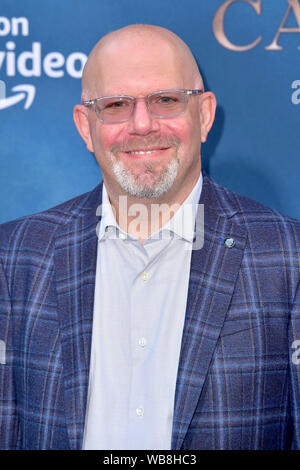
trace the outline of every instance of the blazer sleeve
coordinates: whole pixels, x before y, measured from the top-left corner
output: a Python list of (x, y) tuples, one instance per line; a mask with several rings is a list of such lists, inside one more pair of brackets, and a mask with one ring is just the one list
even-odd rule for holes
[(289, 329), (290, 364), (290, 384), (291, 410), (293, 425), (293, 434), (292, 449), (299, 450), (300, 448), (300, 282), (299, 280), (294, 300), (292, 305)]
[(7, 280), (4, 272), (3, 265), (0, 257), (0, 449), (16, 449), (18, 446), (18, 422), (15, 391), (14, 380), (14, 356), (12, 330), (11, 304)]

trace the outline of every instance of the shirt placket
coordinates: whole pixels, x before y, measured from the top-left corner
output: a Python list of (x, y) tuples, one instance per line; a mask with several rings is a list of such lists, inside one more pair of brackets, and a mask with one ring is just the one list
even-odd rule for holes
[(150, 246), (139, 247), (144, 253), (144, 263), (143, 268), (137, 275), (133, 283), (131, 295), (130, 311), (131, 319), (131, 340), (132, 370), (130, 394), (129, 415), (129, 440), (131, 435), (135, 442), (139, 434), (144, 439), (151, 420), (151, 409), (153, 405), (150, 400), (153, 395), (151, 391), (151, 380), (149, 383), (149, 361), (151, 361), (151, 352), (155, 338), (155, 333), (159, 319), (158, 313), (153, 306), (153, 298), (151, 298), (152, 285), (156, 282), (155, 277), (156, 267), (159, 259), (163, 253), (161, 242), (153, 241)]

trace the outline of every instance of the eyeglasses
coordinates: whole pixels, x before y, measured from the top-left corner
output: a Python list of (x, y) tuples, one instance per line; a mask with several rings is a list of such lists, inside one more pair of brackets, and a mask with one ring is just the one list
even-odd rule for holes
[(136, 102), (141, 100), (146, 102), (149, 112), (154, 116), (158, 118), (168, 118), (177, 116), (183, 113), (186, 109), (189, 97), (195, 95), (202, 94), (203, 90), (198, 89), (194, 90), (187, 90), (177, 89), (175, 90), (166, 90), (154, 92), (145, 97), (137, 98), (125, 95), (117, 95), (100, 97), (95, 99), (84, 101), (82, 104), (87, 107), (93, 106), (97, 116), (101, 122), (112, 123), (128, 121), (133, 114)]

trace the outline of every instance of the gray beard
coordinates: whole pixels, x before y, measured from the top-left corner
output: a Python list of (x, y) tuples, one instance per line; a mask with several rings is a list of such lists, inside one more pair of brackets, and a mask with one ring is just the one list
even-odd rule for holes
[(135, 177), (132, 172), (124, 167), (123, 163), (118, 161), (113, 164), (113, 171), (116, 178), (123, 190), (132, 196), (140, 198), (158, 198), (169, 190), (172, 186), (178, 174), (179, 161), (176, 155), (169, 163), (164, 173), (160, 175), (155, 182), (155, 183), (150, 186), (139, 181), (138, 177)]

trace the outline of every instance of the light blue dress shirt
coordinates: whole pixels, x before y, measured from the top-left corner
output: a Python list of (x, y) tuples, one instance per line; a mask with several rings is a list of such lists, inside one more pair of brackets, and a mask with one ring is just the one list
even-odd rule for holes
[(106, 190), (103, 184), (102, 215), (98, 237), (97, 264), (89, 383), (83, 449), (149, 449), (170, 449), (176, 381), (186, 306), (192, 245), (194, 234), (195, 216), (202, 188), (202, 174), (199, 178), (191, 193), (169, 221), (159, 231), (152, 235), (142, 244), (135, 238), (122, 231), (115, 220)]

